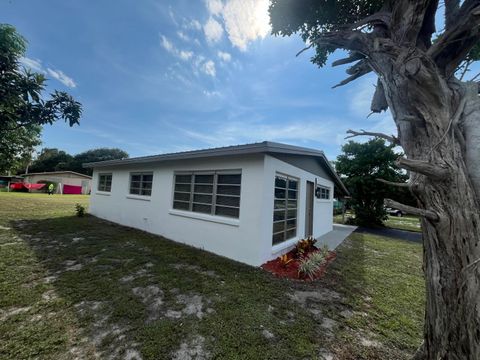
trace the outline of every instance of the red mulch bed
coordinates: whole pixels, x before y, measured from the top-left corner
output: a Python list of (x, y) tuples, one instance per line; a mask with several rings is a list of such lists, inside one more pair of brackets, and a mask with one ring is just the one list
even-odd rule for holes
[[(307, 281), (313, 281), (308, 277), (299, 277), (298, 270), (300, 259), (295, 258), (295, 248), (288, 253), (288, 259), (295, 259), (289, 263), (286, 267), (280, 264), (280, 260), (277, 258), (265, 263), (260, 267), (269, 272), (278, 277)], [(313, 280), (316, 280), (323, 277), (329, 264), (336, 258), (336, 252), (330, 250), (324, 262), (316, 273)], [(306, 255), (307, 256), (318, 250), (314, 250)]]

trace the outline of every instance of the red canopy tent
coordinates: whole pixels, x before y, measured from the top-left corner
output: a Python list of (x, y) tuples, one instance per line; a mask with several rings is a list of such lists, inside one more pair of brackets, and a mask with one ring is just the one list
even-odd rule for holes
[(10, 189), (15, 190), (21, 190), (25, 189), (30, 190), (39, 190), (45, 187), (47, 185), (45, 184), (39, 184), (21, 183), (13, 183), (11, 184), (10, 185)]

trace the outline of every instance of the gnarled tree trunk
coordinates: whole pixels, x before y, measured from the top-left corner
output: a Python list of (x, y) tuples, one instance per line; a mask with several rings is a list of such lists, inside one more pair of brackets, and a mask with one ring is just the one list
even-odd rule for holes
[[(348, 131), (353, 136), (364, 135), (381, 137), (402, 147), (406, 156), (398, 159), (398, 166), (410, 171), (410, 182), (395, 185), (410, 187), (419, 202), (417, 208), (388, 201), (400, 209), (405, 209), (422, 217), (424, 245), (424, 266), (427, 292), (424, 345), (417, 352), (415, 359), (441, 360), (462, 359), (480, 360), (480, 107), (478, 83), (464, 83), (454, 77), (463, 62), (468, 64), (480, 58), (480, 0), (394, 0), (372, 1), (310, 1), (300, 2), (292, 0), (273, 0), (271, 14), (275, 14), (274, 33), (288, 36), (297, 30), (317, 51), (313, 61), (322, 66), (326, 54), (333, 49), (349, 50), (349, 57), (333, 61), (332, 66), (352, 64), (346, 71), (349, 76), (336, 86), (345, 85), (372, 71), (379, 77), (371, 108), (373, 113), (390, 109), (398, 130), (398, 136), (364, 131)], [(442, 7), (444, 11), (445, 25), (438, 36), (435, 27), (435, 18)]]
[(397, 48), (393, 54), (380, 54), (372, 57), (371, 61), (380, 77), (386, 100), (397, 126), (399, 142), (407, 157), (399, 160), (399, 166), (411, 171), (410, 187), (417, 199), (421, 209), (424, 245), (424, 269), (426, 277), (426, 294), (425, 341), (419, 357), (430, 360), (449, 359), (480, 359), (480, 206), (479, 202), (480, 186), (477, 170), (480, 165), (480, 130), (478, 89), (472, 90), (473, 85), (455, 80), (447, 81), (439, 73), (438, 69), (424, 53), (407, 48)]

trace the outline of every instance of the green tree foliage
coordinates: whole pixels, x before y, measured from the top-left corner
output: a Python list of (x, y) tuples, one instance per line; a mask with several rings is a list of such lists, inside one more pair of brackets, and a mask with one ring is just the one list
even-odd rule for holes
[(120, 159), (129, 157), (128, 153), (120, 149), (114, 148), (106, 148), (92, 149), (75, 155), (71, 155), (62, 150), (54, 148), (43, 148), (37, 158), (29, 167), (29, 172), (46, 172), (64, 170), (74, 171), (85, 174), (90, 175), (92, 174), (92, 170), (83, 168), (83, 163), (111, 160)]
[(30, 166), (28, 172), (46, 172), (62, 170), (69, 170), (70, 164), (74, 158), (72, 156), (64, 151), (54, 148), (43, 148), (37, 158)]
[(112, 160), (120, 159), (129, 157), (128, 153), (120, 149), (116, 148), (99, 148), (86, 151), (78, 154), (74, 156), (72, 161), (70, 165), (70, 170), (86, 174), (91, 175), (93, 171), (92, 169), (86, 169), (82, 167), (82, 164), (90, 162), (94, 162)]
[(15, 130), (2, 133), (0, 137), (0, 173), (8, 174), (9, 172), (14, 173), (25, 168), (31, 160), (32, 153), (35, 147), (41, 144), (40, 137), (41, 131), (41, 127), (37, 125), (28, 125)]
[(23, 159), (26, 155), (26, 149), (30, 151), (32, 147), (38, 145), (41, 126), (63, 120), (71, 126), (78, 124), (82, 111), (81, 104), (73, 99), (68, 93), (55, 90), (48, 98), (44, 99), (45, 84), (46, 80), (43, 74), (35, 73), (23, 68), (20, 63), (21, 57), (25, 55), (27, 41), (17, 32), (13, 26), (6, 24), (0, 24), (0, 157), (2, 161), (1, 171), (14, 170), (18, 163), (18, 159)]
[[(270, 16), (272, 27), (272, 34), (280, 36), (289, 36), (298, 33), (306, 43), (317, 39), (322, 32), (334, 30), (338, 26), (354, 23), (372, 14), (380, 9), (384, 1), (382, 0), (334, 0), (321, 1), (315, 0), (272, 0), (270, 7)], [(329, 55), (334, 52), (335, 48), (326, 46), (318, 46), (314, 45), (315, 53), (311, 60), (320, 67), (324, 65)]]
[(349, 201), (356, 215), (356, 220), (359, 225), (367, 226), (376, 225), (381, 225), (386, 218), (386, 212), (383, 204), (385, 198), (400, 200), (407, 203), (411, 203), (413, 198), (406, 189), (402, 189), (394, 187), (381, 183), (377, 179), (382, 179), (394, 182), (404, 182), (409, 178), (397, 168), (394, 163), (399, 155), (394, 152), (392, 144), (388, 147), (383, 139), (373, 139), (365, 143), (359, 143), (351, 141), (342, 146), (343, 154), (339, 155), (335, 164), (337, 172), (341, 175), (345, 184), (349, 190), (352, 197)]

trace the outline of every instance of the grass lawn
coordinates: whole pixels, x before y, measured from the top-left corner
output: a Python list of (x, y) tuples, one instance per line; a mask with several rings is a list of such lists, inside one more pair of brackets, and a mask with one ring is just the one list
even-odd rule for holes
[[(384, 220), (384, 225), (389, 228), (403, 230), (418, 232), (422, 231), (419, 217), (411, 215), (407, 215), (402, 217), (390, 216), (390, 214), (385, 222)], [(334, 218), (334, 223), (343, 224), (342, 219), (342, 215), (334, 215), (333, 220)], [(354, 214), (348, 211), (345, 216), (345, 220), (349, 217), (354, 217)]]
[(391, 228), (410, 231), (421, 232), (421, 226), (419, 217), (411, 215), (400, 217), (392, 216), (388, 216), (388, 220), (384, 221), (385, 226)]
[(276, 279), (263, 271), (146, 233), (112, 224), (90, 216), (79, 218), (75, 216), (75, 203), (87, 205), (89, 197), (14, 193), (0, 193), (0, 358), (8, 360), (33, 358), (46, 359), (102, 358), (121, 359), (325, 359), (332, 355), (334, 359), (408, 359), (421, 341), (424, 289), (421, 267), (421, 245), (355, 233), (338, 249), (338, 256), (322, 280), (310, 283)]

